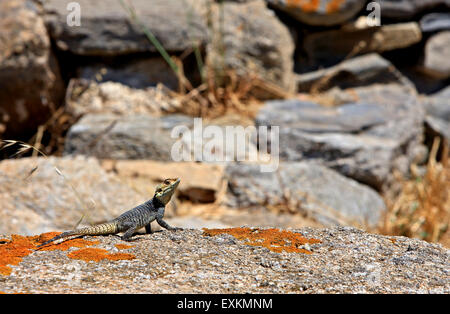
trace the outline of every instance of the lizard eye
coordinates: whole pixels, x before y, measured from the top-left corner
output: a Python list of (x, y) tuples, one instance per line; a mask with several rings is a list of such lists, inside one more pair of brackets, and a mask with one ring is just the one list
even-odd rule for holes
[(165, 185), (169, 185), (170, 184), (170, 180), (169, 179), (165, 179), (167, 180), (163, 180), (165, 181), (163, 182)]

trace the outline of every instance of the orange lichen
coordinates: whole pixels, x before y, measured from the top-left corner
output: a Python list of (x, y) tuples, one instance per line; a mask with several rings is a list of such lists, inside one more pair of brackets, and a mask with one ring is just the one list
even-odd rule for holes
[(224, 233), (229, 234), (240, 240), (248, 240), (244, 244), (265, 247), (272, 251), (279, 253), (283, 251), (291, 253), (303, 253), (310, 254), (310, 251), (299, 247), (308, 244), (320, 243), (321, 241), (313, 238), (309, 239), (304, 237), (299, 233), (271, 228), (272, 229), (246, 228), (236, 228), (214, 229), (203, 228), (204, 235), (209, 236), (213, 236)]
[[(22, 258), (32, 253), (36, 246), (50, 239), (59, 234), (56, 232), (50, 232), (35, 236), (31, 236), (11, 235), (11, 240), (6, 239), (2, 239), (4, 243), (0, 244), (0, 275), (9, 276), (12, 270), (8, 265), (17, 265), (21, 262)], [(89, 241), (81, 239), (71, 239), (73, 240), (68, 240), (60, 244), (51, 244), (41, 249), (42, 250), (66, 250), (71, 247), (84, 247), (90, 245), (98, 244), (98, 241)]]
[(317, 12), (318, 9), (320, 5), (320, 0), (287, 0), (285, 5), (289, 8), (290, 7), (300, 8), (302, 10), (306, 12)]
[(133, 245), (121, 244), (115, 244), (115, 246), (116, 248), (121, 250), (122, 249), (128, 249), (134, 247)]
[(108, 250), (97, 248), (85, 248), (75, 251), (71, 252), (67, 255), (69, 258), (76, 259), (84, 260), (86, 262), (92, 261), (97, 262), (103, 259), (116, 260), (131, 260), (137, 258), (133, 254), (125, 253), (117, 253), (109, 254)]
[(327, 3), (326, 10), (327, 13), (334, 13), (338, 11), (339, 11), (341, 4), (345, 1), (343, 0), (331, 0), (331, 1)]

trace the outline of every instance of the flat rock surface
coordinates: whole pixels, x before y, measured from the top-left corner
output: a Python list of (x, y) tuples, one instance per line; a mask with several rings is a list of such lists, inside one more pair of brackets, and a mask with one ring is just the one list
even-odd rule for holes
[[(109, 56), (140, 52), (157, 51), (155, 47), (149, 42), (138, 23), (131, 23), (127, 10), (122, 6), (120, 1), (110, 0), (99, 1), (79, 0), (77, 2), (81, 11), (80, 18), (80, 25), (76, 27), (70, 26), (67, 22), (67, 5), (72, 1), (66, 0), (44, 0), (43, 4), (46, 22), (48, 26), (50, 35), (55, 42), (58, 49), (70, 52), (77, 55), (94, 56)], [(167, 51), (176, 52), (183, 51), (191, 47), (193, 41), (205, 42), (207, 34), (206, 21), (201, 18), (190, 4), (186, 1), (183, 6), (176, 0), (138, 0), (132, 2), (139, 20), (145, 28), (151, 31)], [(71, 12), (75, 12), (72, 8)]]
[[(235, 229), (187, 230), (174, 232), (164, 231), (146, 235), (136, 235), (133, 242), (125, 242), (114, 236), (77, 239), (50, 246), (40, 251), (32, 251), (14, 266), (0, 266), (0, 291), (7, 293), (236, 293), (450, 293), (448, 250), (441, 246), (414, 239), (370, 234), (353, 228), (283, 230), (269, 229), (233, 228)], [(45, 238), (34, 237), (31, 243), (15, 235), (10, 242), (10, 236), (3, 235), (0, 250), (22, 243), (32, 247)]]

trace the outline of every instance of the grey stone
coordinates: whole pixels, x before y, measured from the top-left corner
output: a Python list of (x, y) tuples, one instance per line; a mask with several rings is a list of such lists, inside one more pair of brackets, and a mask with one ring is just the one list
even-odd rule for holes
[(103, 63), (92, 64), (78, 68), (78, 78), (90, 80), (99, 82), (99, 83), (107, 81), (117, 82), (133, 88), (140, 89), (155, 86), (160, 83), (172, 90), (177, 90), (179, 85), (177, 75), (170, 67), (162, 57), (156, 57), (154, 58), (149, 58), (134, 60), (130, 62), (122, 63), (117, 66), (113, 64), (110, 66)]
[(382, 189), (392, 178), (392, 170), (395, 165), (395, 160), (406, 155), (409, 163), (418, 161), (424, 156), (416, 156), (417, 147), (421, 146), (423, 125), (425, 115), (422, 106), (417, 100), (416, 95), (408, 88), (395, 85), (374, 85), (374, 86), (351, 89), (346, 93), (354, 96), (354, 102), (333, 108), (325, 108), (315, 104), (307, 103), (297, 100), (267, 102), (256, 117), (256, 125), (280, 126), (280, 134), (279, 143), (281, 159), (290, 161), (311, 160), (335, 169), (341, 173), (378, 189)]
[[(272, 83), (290, 92), (294, 90), (293, 75), (293, 61), (294, 43), (286, 26), (281, 23), (272, 11), (268, 9), (263, 0), (257, 0), (243, 3), (226, 2), (212, 6), (213, 35), (208, 50), (208, 61), (219, 76), (223, 75), (224, 71), (232, 69), (239, 75), (246, 77), (253, 74), (265, 81)], [(255, 95), (259, 91), (254, 89)]]
[(450, 31), (444, 31), (436, 34), (431, 37), (427, 42), (425, 47), (425, 51), (424, 68), (425, 72), (431, 76), (440, 79), (445, 79), (450, 78), (450, 57), (449, 59), (450, 51)]
[[(120, 1), (112, 0), (93, 1), (87, 0), (81, 0), (77, 1), (81, 9), (81, 26), (68, 26), (67, 21), (68, 12), (67, 5), (71, 0), (44, 0), (43, 4), (46, 15), (45, 15), (50, 35), (59, 49), (79, 55), (100, 56), (107, 56), (120, 55), (140, 52), (157, 51), (145, 35), (139, 24), (131, 23), (126, 9), (122, 7)], [(193, 43), (205, 44), (207, 37), (207, 29), (206, 22), (202, 16), (197, 13), (189, 1), (182, 2), (178, 0), (134, 0), (132, 3), (139, 19), (148, 30), (152, 32), (166, 50), (170, 52), (181, 52), (192, 47)]]
[(334, 87), (345, 88), (369, 85), (376, 83), (395, 83), (400, 82), (405, 85), (414, 88), (413, 84), (396, 69), (392, 63), (375, 53), (371, 53), (366, 55), (356, 57), (345, 61), (335, 66), (307, 73), (296, 75), (297, 90), (300, 92), (308, 92), (314, 89), (321, 91)]
[(306, 102), (295, 100), (288, 100), (284, 101), (268, 101), (264, 107), (260, 110), (256, 120), (258, 125), (289, 126), (301, 131), (313, 133), (338, 132), (356, 132), (387, 122), (387, 112), (375, 104), (349, 104), (336, 107), (326, 107), (310, 102)]
[(383, 52), (408, 47), (419, 42), (422, 38), (420, 27), (416, 22), (410, 22), (408, 23), (390, 24), (379, 26), (361, 28), (350, 26), (335, 30), (330, 30), (312, 33), (306, 36), (304, 40), (304, 47), (310, 60), (318, 63), (322, 63), (341, 61), (350, 55), (372, 52)]
[(259, 166), (255, 164), (229, 164), (225, 170), (228, 179), (229, 191), (228, 205), (239, 207), (260, 206), (277, 206), (286, 210), (293, 210), (286, 208), (292, 206), (294, 210), (302, 213), (306, 216), (312, 217), (324, 225), (358, 225), (373, 226), (377, 224), (386, 208), (384, 203), (380, 196), (373, 190), (341, 175), (331, 169), (309, 162), (282, 162), (276, 172), (261, 173)]
[(299, 21), (310, 25), (319, 26), (328, 26), (341, 24), (349, 20), (365, 7), (365, 1), (353, 0), (336, 1), (332, 0), (308, 1), (271, 0), (266, 0), (267, 3), (272, 6), (285, 12), (295, 18)]
[[(65, 154), (80, 154), (109, 159), (138, 159), (171, 160), (171, 148), (177, 139), (171, 138), (171, 130), (174, 122), (173, 117), (156, 117), (144, 114), (133, 114), (125, 116), (118, 116), (111, 114), (86, 114), (74, 125), (70, 129), (66, 137)], [(182, 118), (183, 124), (189, 125), (192, 124), (192, 119), (188, 117)]]
[(416, 15), (426, 10), (432, 9), (440, 6), (450, 8), (450, 0), (374, 0), (380, 4), (381, 11), (383, 17), (404, 20), (413, 18)]
[(420, 25), (422, 32), (434, 32), (438, 31), (449, 30), (450, 28), (450, 13), (432, 13), (424, 15), (420, 21)]
[(69, 84), (65, 106), (65, 110), (76, 117), (89, 113), (107, 113), (121, 115), (126, 115), (131, 113), (138, 114), (144, 113), (155, 116), (159, 116), (165, 113), (169, 113), (179, 110), (180, 104), (175, 98), (168, 96), (167, 89), (156, 87), (150, 87), (143, 89), (132, 88), (119, 83), (110, 81), (98, 83), (79, 79), (72, 79)]
[(446, 138), (450, 144), (450, 98), (441, 96), (435, 96), (433, 97), (428, 97), (423, 100), (425, 109), (427, 114), (425, 120), (428, 126), (436, 133)]

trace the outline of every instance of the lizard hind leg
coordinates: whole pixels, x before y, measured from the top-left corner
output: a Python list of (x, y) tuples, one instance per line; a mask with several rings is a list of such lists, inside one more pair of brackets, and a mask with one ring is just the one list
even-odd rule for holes
[(124, 222), (121, 227), (125, 230), (124, 234), (122, 235), (121, 239), (129, 242), (132, 236), (135, 232), (137, 228), (137, 224), (132, 222)]

